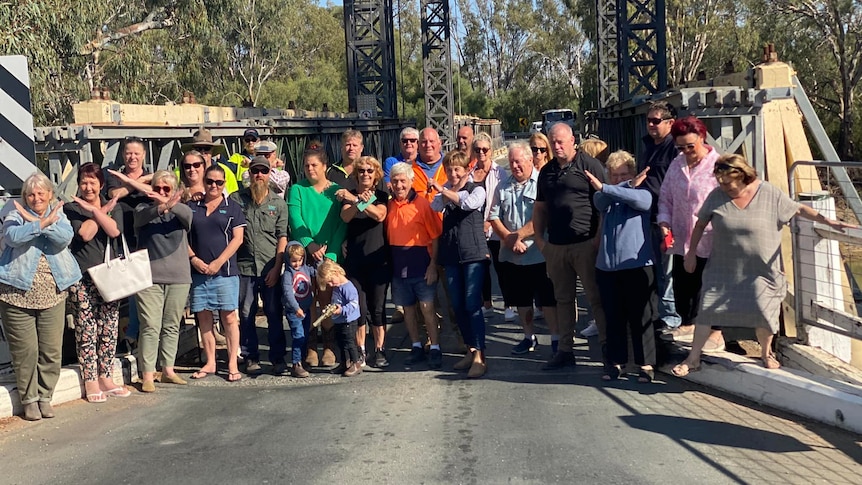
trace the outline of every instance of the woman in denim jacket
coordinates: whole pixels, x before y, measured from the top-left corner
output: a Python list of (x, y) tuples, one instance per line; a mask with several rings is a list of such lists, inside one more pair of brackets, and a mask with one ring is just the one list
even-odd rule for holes
[(23, 418), (30, 421), (54, 417), (54, 412), (50, 404), (60, 372), (66, 296), (68, 288), (81, 279), (81, 273), (78, 265), (68, 248), (73, 236), (73, 230), (62, 209), (62, 201), (50, 206), (54, 198), (53, 185), (45, 175), (35, 172), (24, 181), (22, 192), (23, 205), (14, 201), (15, 207), (5, 218), (3, 224), (3, 251), (0, 257), (0, 315), (7, 336), (20, 399), (23, 406)]

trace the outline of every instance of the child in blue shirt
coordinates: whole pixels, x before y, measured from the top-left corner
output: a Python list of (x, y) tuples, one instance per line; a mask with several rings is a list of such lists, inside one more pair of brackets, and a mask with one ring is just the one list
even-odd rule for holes
[(333, 289), (331, 303), (337, 307), (332, 317), (336, 336), (336, 340), (341, 351), (341, 365), (331, 372), (341, 374), (345, 377), (350, 377), (360, 374), (362, 370), (356, 345), (355, 338), (360, 313), (358, 292), (355, 286), (347, 279), (345, 270), (335, 262), (325, 258), (317, 268), (317, 279), (320, 289), (324, 290), (327, 286)]
[(305, 263), (305, 249), (298, 241), (291, 241), (285, 251), (284, 260), (289, 262), (282, 275), (282, 298), (284, 313), (289, 322), (292, 338), (292, 367), (290, 373), (293, 377), (304, 378), (309, 376), (308, 371), (302, 367), (302, 362), (307, 354), (307, 336), (311, 329), (310, 311), (314, 298), (313, 287), (314, 269)]

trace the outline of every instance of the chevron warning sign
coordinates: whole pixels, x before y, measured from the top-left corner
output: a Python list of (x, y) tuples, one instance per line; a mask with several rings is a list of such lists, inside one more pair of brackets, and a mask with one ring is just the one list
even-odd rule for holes
[(22, 56), (0, 56), (0, 186), (8, 191), (17, 193), (20, 189), (23, 180), (37, 170), (35, 153), (33, 120), (32, 118), (29, 77), (26, 58)]

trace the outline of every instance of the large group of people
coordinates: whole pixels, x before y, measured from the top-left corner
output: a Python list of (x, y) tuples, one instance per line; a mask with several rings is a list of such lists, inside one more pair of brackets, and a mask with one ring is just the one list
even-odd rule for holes
[[(117, 342), (120, 302), (104, 302), (86, 270), (123, 251), (118, 239), (149, 252), (153, 285), (131, 297), (128, 339), (138, 344), (143, 392), (156, 392), (155, 382), (179, 385), (188, 383), (174, 370), (180, 323), (187, 307), (199, 325), (205, 362), (189, 379), (203, 379), (220, 372), (216, 358), (217, 338), (224, 334), (227, 382), (262, 372), (256, 318), (261, 308), (266, 320), (271, 372), (304, 379), (314, 367), (325, 366), (346, 377), (361, 375), (364, 365), (386, 368), (386, 292), (404, 319), (412, 347), (403, 362), (410, 368), (443, 369), (439, 304), (445, 299), (465, 356), (451, 367), (475, 379), (487, 373), (486, 323), (491, 305), (491, 272), (497, 275), (508, 320), (520, 318), (524, 335), (510, 353), (524, 355), (539, 346), (535, 319), (546, 320), (552, 353), (543, 370), (573, 367), (578, 285), (584, 290), (601, 348), (604, 381), (616, 380), (633, 364), (639, 382), (651, 383), (657, 361), (656, 338), (692, 341), (692, 353), (672, 371), (680, 377), (699, 369), (701, 353), (724, 349), (722, 326), (753, 326), (762, 347), (762, 365), (771, 369), (780, 366), (771, 350), (785, 285), (778, 261), (781, 227), (797, 215), (839, 228), (848, 227), (796, 202), (760, 178), (741, 155), (721, 155), (706, 143), (706, 126), (694, 117), (678, 119), (672, 106), (659, 101), (650, 106), (643, 149), (639, 158), (594, 139), (579, 145), (570, 126), (561, 123), (508, 146), (508, 171), (493, 160), (492, 139), (465, 126), (457, 132), (457, 149), (443, 154), (439, 132), (432, 128), (401, 130), (400, 152), (383, 161), (364, 155), (363, 134), (351, 129), (341, 137), (341, 160), (331, 163), (321, 142), (311, 141), (302, 154), (302, 177), (292, 185), (272, 141), (262, 140), (255, 129), (245, 130), (243, 152), (228, 158), (207, 130), (200, 130), (185, 148), (176, 171), (146, 172), (146, 144), (136, 137), (124, 140), (122, 167), (104, 171), (92, 162), (78, 168), (78, 195), (68, 205), (56, 200), (50, 180), (38, 173), (25, 180), (21, 200), (3, 221), (3, 251), (0, 260), (0, 313), (9, 342), (25, 420), (53, 417), (50, 401), (59, 373), (66, 297), (73, 301), (76, 344), (88, 402), (97, 403), (132, 393), (110, 375)], [(289, 354), (284, 321), (292, 337)]]

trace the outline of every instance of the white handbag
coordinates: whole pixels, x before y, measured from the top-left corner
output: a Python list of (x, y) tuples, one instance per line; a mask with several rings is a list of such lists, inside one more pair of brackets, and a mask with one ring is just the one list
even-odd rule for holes
[(133, 295), (142, 290), (148, 288), (153, 284), (152, 280), (151, 267), (147, 248), (130, 253), (127, 243), (123, 234), (122, 239), (124, 257), (110, 259), (110, 243), (106, 247), (104, 263), (91, 267), (87, 271), (105, 302), (110, 302)]

